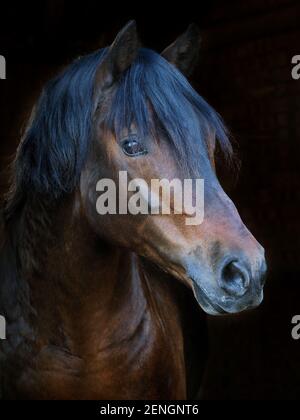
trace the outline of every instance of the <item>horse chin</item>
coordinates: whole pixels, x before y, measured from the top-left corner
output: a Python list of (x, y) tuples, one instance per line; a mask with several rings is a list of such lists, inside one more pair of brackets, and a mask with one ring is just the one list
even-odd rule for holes
[(225, 312), (218, 304), (213, 302), (213, 300), (196, 284), (198, 283), (193, 282), (193, 291), (196, 299), (200, 306), (204, 311), (206, 313), (209, 315), (218, 316), (226, 314), (226, 310)]
[(193, 291), (196, 299), (200, 306), (208, 315), (217, 316), (235, 314), (243, 312), (247, 310), (254, 309), (262, 303), (264, 295), (263, 293), (263, 289), (255, 296), (249, 298), (249, 299), (240, 301), (232, 299), (227, 299), (222, 302), (222, 298), (218, 297), (217, 294), (209, 293), (203, 290), (197, 283), (193, 281)]

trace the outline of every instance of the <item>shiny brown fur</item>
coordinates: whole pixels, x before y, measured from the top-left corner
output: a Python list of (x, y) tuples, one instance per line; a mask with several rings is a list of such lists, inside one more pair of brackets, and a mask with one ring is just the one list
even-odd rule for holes
[[(205, 197), (207, 216), (201, 226), (185, 226), (185, 215), (159, 216), (108, 215), (100, 216), (96, 212), (96, 182), (105, 177), (117, 180), (118, 171), (125, 169), (131, 178), (141, 177), (145, 179), (187, 177), (165, 137), (144, 139), (150, 149), (147, 157), (132, 158), (125, 156), (115, 135), (104, 127), (102, 117), (111, 104), (118, 78), (134, 61), (139, 49), (134, 23), (129, 23), (117, 37), (97, 71), (94, 93), (95, 108), (92, 144), (76, 188), (55, 200), (49, 200), (47, 195), (29, 190), (21, 191), (13, 184), (2, 226), (0, 301), (0, 313), (7, 317), (8, 339), (0, 342), (2, 397), (8, 399), (177, 399), (193, 398), (198, 395), (205, 364), (207, 345), (205, 317), (198, 303), (210, 314), (234, 312), (256, 306), (262, 299), (262, 276), (265, 270), (263, 250), (243, 224), (233, 204), (218, 183), (214, 169), (214, 135), (211, 131), (207, 139), (208, 151), (204, 149), (199, 167), (206, 182)], [(162, 54), (182, 71), (192, 66), (197, 55), (199, 35), (193, 26)]]

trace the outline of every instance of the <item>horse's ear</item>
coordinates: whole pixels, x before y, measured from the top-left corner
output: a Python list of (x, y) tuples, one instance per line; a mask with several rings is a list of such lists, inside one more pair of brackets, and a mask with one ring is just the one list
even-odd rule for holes
[(136, 58), (140, 45), (136, 27), (136, 22), (133, 20), (127, 23), (117, 35), (114, 41), (109, 48), (104, 59), (99, 66), (96, 75), (96, 88), (99, 90), (112, 85), (118, 78), (132, 63)]
[(190, 24), (185, 33), (184, 33), (179, 37), (168, 47), (163, 51), (161, 55), (168, 61), (175, 66), (184, 74), (188, 77), (192, 72), (197, 64), (199, 56), (201, 41), (200, 30), (196, 24)]

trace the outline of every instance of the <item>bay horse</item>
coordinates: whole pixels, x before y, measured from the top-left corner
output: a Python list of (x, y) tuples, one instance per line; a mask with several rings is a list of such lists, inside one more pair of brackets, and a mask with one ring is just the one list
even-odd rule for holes
[[(214, 157), (216, 148), (221, 147), (226, 155), (232, 154), (227, 132), (221, 118), (191, 86), (185, 77), (193, 68), (199, 55), (200, 31), (193, 25), (161, 54), (140, 46), (135, 23), (131, 21), (119, 33), (111, 46), (78, 59), (46, 85), (34, 109), (15, 158), (11, 186), (1, 213), (0, 296), (0, 314), (6, 317), (8, 339), (0, 340), (1, 392), (3, 399), (193, 399), (198, 393), (205, 364), (207, 345), (205, 314), (216, 315), (239, 312), (259, 305), (263, 298), (264, 275), (266, 268), (263, 248), (246, 228), (232, 202), (222, 189), (216, 175)], [(205, 219), (199, 226), (186, 226), (184, 214), (156, 215), (109, 214), (100, 216), (96, 211), (97, 192), (95, 187), (99, 178), (117, 179), (119, 171), (126, 171), (130, 179), (185, 179), (191, 174), (205, 180)]]

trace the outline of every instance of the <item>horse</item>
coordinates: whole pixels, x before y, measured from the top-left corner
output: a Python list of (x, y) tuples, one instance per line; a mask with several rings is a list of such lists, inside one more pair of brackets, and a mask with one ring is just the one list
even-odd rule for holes
[[(197, 62), (201, 40), (199, 29), (193, 24), (160, 54), (141, 46), (134, 21), (130, 21), (118, 34), (110, 46), (79, 58), (46, 84), (34, 108), (14, 159), (11, 182), (1, 211), (0, 312), (7, 321), (7, 339), (0, 341), (1, 369), (1, 393), (3, 399), (127, 399), (178, 400), (194, 398), (199, 395), (207, 354), (206, 314), (217, 316), (255, 308), (262, 302), (266, 266), (264, 250), (243, 223), (235, 206), (221, 187), (215, 168), (215, 151), (221, 149), (229, 160), (233, 153), (228, 131), (218, 113), (192, 88), (187, 78)], [(190, 226), (185, 223), (185, 214), (97, 214), (97, 181), (106, 178), (116, 181), (120, 171), (126, 171), (129, 179), (185, 179), (189, 177), (204, 179), (205, 218), (199, 225)]]

